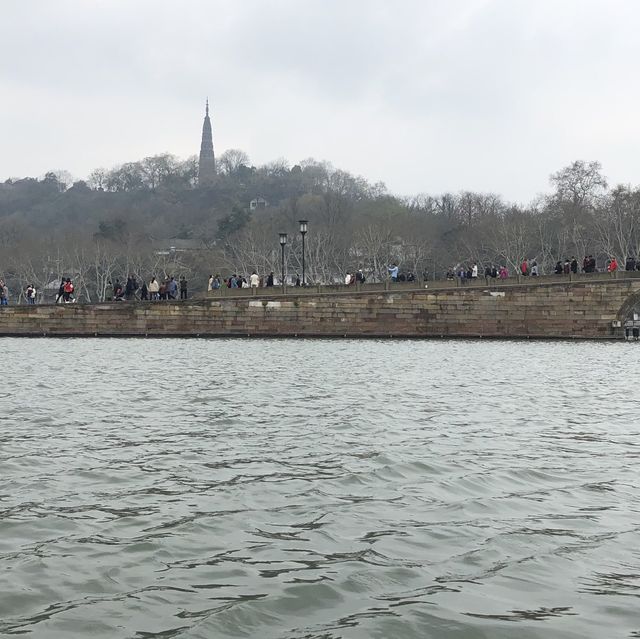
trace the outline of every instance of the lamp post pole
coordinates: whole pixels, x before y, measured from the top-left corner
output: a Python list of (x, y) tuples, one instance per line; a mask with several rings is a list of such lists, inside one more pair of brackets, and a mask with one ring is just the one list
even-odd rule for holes
[(307, 220), (299, 220), (300, 230), (302, 237), (302, 286), (306, 286), (305, 269), (305, 236), (307, 232)]
[(285, 286), (285, 247), (287, 243), (287, 233), (280, 233), (279, 237), (281, 248), (281, 258), (282, 286), (284, 292)]

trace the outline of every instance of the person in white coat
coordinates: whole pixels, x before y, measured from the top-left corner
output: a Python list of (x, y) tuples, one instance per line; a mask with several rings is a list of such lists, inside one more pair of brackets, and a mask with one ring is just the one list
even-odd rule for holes
[(159, 300), (159, 287), (160, 289), (159, 282), (153, 276), (148, 286), (148, 290), (151, 300)]

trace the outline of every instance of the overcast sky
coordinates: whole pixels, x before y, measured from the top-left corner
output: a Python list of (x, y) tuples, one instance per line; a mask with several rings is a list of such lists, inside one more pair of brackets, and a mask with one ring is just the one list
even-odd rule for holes
[(205, 97), (211, 98), (216, 155), (229, 148), (244, 149), (255, 165), (283, 157), (294, 163), (311, 156), (375, 181), (382, 180), (394, 194), (436, 193), (466, 189), (501, 193), (508, 199), (525, 203), (548, 188), (548, 175), (576, 159), (599, 160), (611, 181), (640, 184), (640, 37), (640, 2), (631, 0), (135, 0), (2, 0), (0, 23), (0, 178), (41, 175), (49, 169), (66, 169), (81, 178), (97, 167), (106, 167), (167, 151), (183, 157), (198, 153)]

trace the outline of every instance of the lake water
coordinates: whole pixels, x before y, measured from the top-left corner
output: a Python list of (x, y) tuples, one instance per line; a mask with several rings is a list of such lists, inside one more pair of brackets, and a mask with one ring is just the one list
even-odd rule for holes
[(0, 635), (47, 638), (183, 638), (256, 637), (260, 639), (592, 638), (640, 637), (640, 424), (637, 345), (621, 343), (435, 341), (12, 339), (2, 339), (3, 386), (0, 448)]

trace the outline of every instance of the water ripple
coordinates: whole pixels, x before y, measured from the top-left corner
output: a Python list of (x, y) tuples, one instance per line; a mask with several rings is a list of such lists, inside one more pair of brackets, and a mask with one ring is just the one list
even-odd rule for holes
[(630, 344), (260, 340), (4, 340), (5, 388), (0, 446), (0, 632), (3, 636), (129, 638), (258, 637), (262, 639), (422, 639), (640, 637), (640, 509), (638, 401), (621, 371), (636, 370), (638, 349)]

